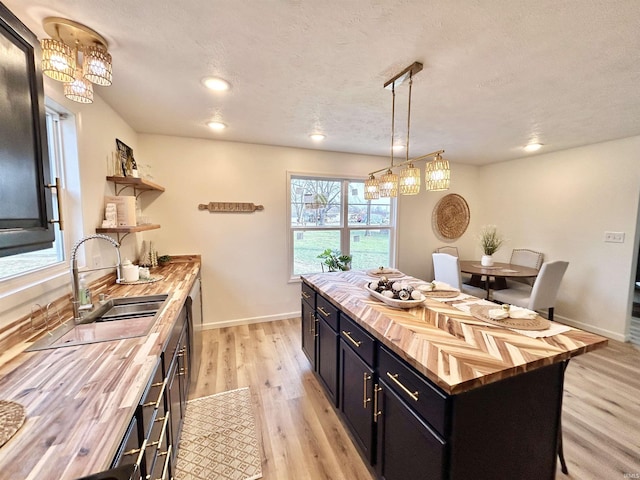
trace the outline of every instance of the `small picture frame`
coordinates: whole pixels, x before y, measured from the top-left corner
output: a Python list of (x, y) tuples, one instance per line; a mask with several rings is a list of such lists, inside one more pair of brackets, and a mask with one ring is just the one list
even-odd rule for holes
[(118, 157), (122, 172), (125, 177), (130, 176), (137, 177), (137, 165), (134, 158), (132, 148), (127, 145), (123, 142), (116, 138), (116, 143), (117, 147)]

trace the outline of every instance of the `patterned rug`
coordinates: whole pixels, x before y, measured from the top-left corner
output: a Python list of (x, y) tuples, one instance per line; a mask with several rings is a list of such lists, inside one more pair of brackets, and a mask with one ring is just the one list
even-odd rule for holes
[(252, 480), (262, 478), (261, 462), (249, 387), (238, 389), (188, 401), (179, 448), (175, 480)]

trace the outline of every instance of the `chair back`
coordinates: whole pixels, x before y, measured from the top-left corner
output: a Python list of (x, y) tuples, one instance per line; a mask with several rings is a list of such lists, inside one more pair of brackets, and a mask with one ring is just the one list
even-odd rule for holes
[(513, 264), (534, 268), (538, 270), (540, 269), (543, 262), (543, 253), (535, 251), (528, 249), (513, 249), (511, 256), (510, 263)]
[(444, 253), (457, 257), (459, 257), (459, 255), (457, 247), (453, 246), (443, 246), (435, 249), (436, 254), (437, 253)]
[(555, 304), (562, 279), (567, 269), (569, 263), (565, 261), (555, 261), (553, 262), (546, 262), (541, 266), (540, 271), (534, 283), (530, 296), (528, 308), (534, 310), (545, 308), (553, 308)]
[(458, 257), (444, 253), (433, 253), (432, 255), (434, 271), (434, 280), (444, 282), (457, 289), (461, 289), (461, 277), (459, 261)]

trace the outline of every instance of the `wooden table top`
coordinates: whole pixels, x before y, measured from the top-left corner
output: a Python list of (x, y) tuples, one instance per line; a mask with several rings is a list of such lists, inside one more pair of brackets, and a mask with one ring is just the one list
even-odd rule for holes
[[(406, 310), (394, 309), (371, 297), (364, 287), (374, 279), (363, 271), (350, 271), (307, 275), (303, 275), (303, 279), (312, 285), (334, 304), (386, 346), (449, 394), (457, 394), (493, 382), (568, 359), (606, 345), (607, 338), (573, 328), (568, 332), (549, 337), (535, 339), (498, 326), (481, 321), (449, 304), (429, 299), (422, 306)], [(406, 281), (418, 280), (412, 277), (404, 277)]]
[[(200, 270), (200, 256), (188, 256), (174, 259), (169, 265), (154, 269), (153, 273), (162, 275), (164, 279), (158, 282), (141, 285), (115, 285), (115, 275), (105, 276), (94, 290), (94, 294), (106, 293), (113, 297), (171, 293), (169, 302), (147, 336), (31, 352), (22, 351), (32, 344), (33, 338), (13, 346), (11, 353), (0, 366), (0, 399), (18, 402), (26, 408), (26, 422), (21, 428), (0, 450), (0, 479), (70, 480), (108, 469), (114, 457), (174, 323)], [(64, 320), (73, 318), (68, 300), (68, 306), (61, 312)]]
[(483, 267), (479, 260), (460, 260), (460, 266), (461, 272), (470, 274), (497, 277), (536, 277), (540, 271), (538, 269), (515, 264), (495, 262), (493, 266), (489, 267)]

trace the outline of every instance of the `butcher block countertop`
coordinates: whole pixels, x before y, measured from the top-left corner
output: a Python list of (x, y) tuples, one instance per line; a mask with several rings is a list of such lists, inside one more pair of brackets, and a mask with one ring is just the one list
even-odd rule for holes
[[(115, 285), (115, 275), (107, 276), (92, 285), (94, 298), (103, 293), (116, 297), (170, 293), (169, 302), (147, 335), (133, 338), (30, 352), (23, 351), (33, 339), (29, 339), (12, 346), (13, 351), (7, 360), (6, 351), (0, 366), (0, 400), (9, 400), (22, 404), (26, 411), (26, 420), (21, 428), (0, 450), (0, 480), (70, 480), (108, 469), (133, 415), (139, 400), (169, 336), (172, 327), (200, 270), (200, 256), (172, 257), (171, 264), (151, 270), (153, 275), (162, 275), (163, 279), (157, 282), (139, 285)], [(69, 299), (65, 298), (59, 307), (64, 320), (72, 320)]]
[[(448, 394), (457, 394), (538, 368), (565, 360), (607, 345), (607, 338), (573, 328), (568, 332), (545, 338), (531, 338), (502, 327), (490, 325), (446, 303), (427, 298), (423, 306), (406, 310), (394, 309), (374, 298), (363, 288), (374, 279), (362, 270), (308, 275), (303, 275), (303, 279), (376, 338)], [(402, 281), (418, 281), (411, 277), (404, 277)]]

